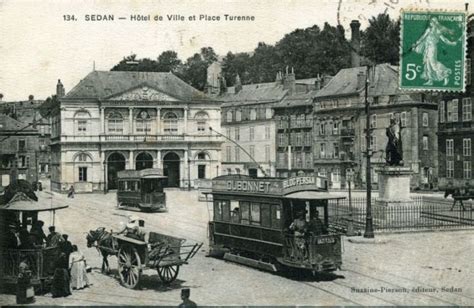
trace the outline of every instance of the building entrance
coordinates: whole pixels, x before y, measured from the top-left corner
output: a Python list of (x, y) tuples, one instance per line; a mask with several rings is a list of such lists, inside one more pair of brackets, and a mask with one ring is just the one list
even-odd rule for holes
[(172, 152), (166, 154), (163, 159), (163, 171), (164, 175), (168, 177), (168, 182), (167, 186), (170, 187), (179, 187), (180, 179), (180, 158), (176, 153)]
[(135, 169), (137, 170), (141, 170), (151, 168), (153, 168), (153, 157), (148, 153), (142, 152), (144, 153), (140, 153), (136, 158)]
[(126, 161), (125, 158), (122, 154), (118, 153), (113, 153), (108, 157), (107, 164), (107, 188), (110, 189), (117, 189), (117, 172), (120, 171), (125, 170)]

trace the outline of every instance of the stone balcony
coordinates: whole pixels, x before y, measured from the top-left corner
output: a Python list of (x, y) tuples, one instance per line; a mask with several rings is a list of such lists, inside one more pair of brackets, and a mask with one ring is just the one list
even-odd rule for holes
[(176, 142), (223, 142), (223, 138), (217, 135), (201, 134), (196, 134), (192, 135), (186, 134), (168, 134), (164, 135), (148, 134), (134, 134), (130, 135), (110, 134), (105, 135), (61, 135), (61, 142), (106, 142), (104, 143), (112, 142), (116, 143), (117, 142), (123, 143), (130, 142), (153, 142), (157, 141)]

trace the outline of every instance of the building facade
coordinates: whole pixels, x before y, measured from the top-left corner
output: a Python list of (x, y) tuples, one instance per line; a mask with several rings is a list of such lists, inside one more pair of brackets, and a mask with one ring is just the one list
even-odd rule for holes
[(0, 145), (0, 171), (1, 179), (0, 186), (6, 187), (13, 181), (20, 179), (26, 180), (31, 183), (37, 181), (39, 177), (37, 166), (38, 157), (39, 139), (40, 134), (38, 130), (26, 125), (22, 122), (16, 120), (4, 114), (0, 114)]
[(474, 69), (472, 61), (474, 57), (474, 21), (470, 20), (468, 28), (468, 50), (466, 66), (466, 89), (464, 93), (451, 93), (443, 95), (443, 99), (439, 103), (438, 143), (439, 153), (439, 188), (444, 189), (448, 187), (463, 188), (468, 186), (474, 187), (473, 171), (474, 161), (474, 157), (472, 153), (472, 144), (474, 141), (474, 126), (472, 110), (472, 103), (474, 95), (474, 87), (472, 84), (472, 76)]
[[(369, 82), (368, 95), (370, 103), (370, 123), (371, 137), (370, 142), (372, 171), (371, 169), (372, 181), (376, 189), (378, 181), (377, 169), (385, 164), (387, 138), (386, 131), (391, 119), (395, 119), (401, 126), (401, 138), (403, 150), (403, 161), (405, 166), (412, 168), (411, 187), (428, 189), (436, 187), (437, 171), (437, 102), (424, 94), (416, 93), (403, 93), (398, 90), (398, 68), (385, 64), (375, 66), (369, 73)], [(334, 188), (345, 188), (347, 184), (346, 171), (350, 168), (355, 169), (355, 176), (354, 183), (361, 188), (365, 185), (366, 145), (365, 133), (366, 129), (365, 94), (366, 67), (356, 67), (342, 70), (316, 95), (314, 102), (314, 159), (315, 171), (330, 179), (330, 185)]]
[(126, 169), (140, 170), (147, 168), (162, 168), (164, 173), (168, 178), (168, 186), (190, 188), (199, 186), (201, 182), (207, 181), (220, 173), (220, 156), (222, 137), (214, 134), (209, 130), (210, 126), (220, 129), (220, 103), (209, 98), (171, 73), (129, 72), (105, 72), (93, 71), (88, 75), (65, 96), (60, 99), (59, 111), (52, 119), (52, 190), (65, 191), (73, 184), (77, 192), (86, 192), (117, 189), (117, 172)]

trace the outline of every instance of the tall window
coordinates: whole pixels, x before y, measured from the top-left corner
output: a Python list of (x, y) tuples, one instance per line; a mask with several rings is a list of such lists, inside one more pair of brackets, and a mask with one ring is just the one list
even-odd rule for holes
[(164, 122), (163, 120), (164, 128), (164, 132), (170, 134), (176, 134), (178, 131), (178, 116), (173, 112), (167, 112), (164, 116)]
[(407, 127), (407, 114), (406, 112), (402, 112), (401, 114), (400, 123), (402, 127)]
[(304, 142), (305, 146), (311, 146), (312, 144), (312, 136), (310, 132), (306, 132), (304, 136), (305, 141)]
[(331, 177), (332, 182), (340, 182), (340, 169), (338, 168), (334, 168), (332, 172)]
[(265, 138), (266, 140), (270, 139), (270, 126), (265, 126)]
[(325, 123), (320, 123), (320, 125), (319, 129), (320, 135), (325, 135)]
[(471, 139), (469, 138), (463, 138), (463, 156), (471, 156)]
[(236, 141), (240, 140), (240, 127), (235, 127), (235, 139)]
[(18, 168), (25, 168), (29, 167), (29, 157), (24, 155), (20, 155), (19, 157), (18, 155)]
[(78, 170), (78, 178), (79, 182), (86, 182), (87, 180), (87, 169), (89, 168), (85, 167), (79, 167)]
[(440, 123), (444, 123), (445, 121), (445, 101), (440, 101), (439, 106), (439, 121)]
[(339, 134), (339, 122), (335, 121), (334, 120), (333, 127), (333, 134), (335, 135)]
[(226, 117), (226, 121), (228, 122), (232, 122), (232, 115), (233, 117), (232, 112), (230, 109), (228, 112), (227, 110)]
[(231, 148), (230, 146), (226, 146), (226, 161), (229, 162), (231, 161)]
[(235, 153), (235, 161), (238, 162), (240, 161), (240, 148), (237, 146), (236, 145), (234, 149)]
[(449, 156), (453, 156), (454, 154), (453, 150), (454, 148), (454, 140), (452, 139), (447, 139), (446, 142), (446, 155)]
[(471, 179), (472, 175), (472, 166), (470, 161), (464, 161), (463, 164), (463, 178), (466, 179)]
[(206, 165), (198, 165), (198, 179), (205, 179), (206, 177)]
[(334, 149), (334, 158), (338, 158), (339, 156), (339, 145), (338, 143), (334, 143), (333, 145)]
[(377, 128), (377, 116), (378, 115), (375, 114), (371, 115), (370, 128)]
[(226, 136), (229, 138), (233, 137), (231, 135), (231, 128), (226, 128)]
[(429, 121), (428, 114), (427, 112), (423, 112), (422, 115), (422, 126), (424, 127), (428, 127), (429, 125)]
[(454, 161), (448, 160), (446, 162), (446, 177), (449, 178), (453, 178), (454, 174)]
[(286, 144), (285, 139), (285, 135), (281, 133), (279, 134), (278, 135), (278, 145), (281, 146), (285, 146)]
[(471, 85), (472, 81), (472, 75), (471, 77), (472, 70), (472, 66), (471, 68), (472, 63), (470, 62), (473, 61), (469, 58), (466, 58), (466, 65), (465, 63), (466, 71), (466, 85)]
[(458, 120), (458, 99), (454, 99), (448, 102), (448, 112), (447, 121), (450, 122), (457, 122)]
[(429, 144), (428, 140), (429, 142), (428, 136), (423, 136), (422, 140), (422, 144), (423, 150), (429, 150)]
[(107, 125), (109, 134), (110, 133), (123, 133), (123, 119), (122, 115), (118, 112), (112, 112), (108, 114)]
[(472, 109), (471, 98), (469, 97), (467, 98), (463, 98), (462, 103), (462, 115), (463, 121), (471, 121), (472, 119)]
[(252, 145), (250, 147), (250, 156), (255, 159), (255, 147), (256, 146)]
[(266, 117), (265, 115), (266, 119), (271, 119), (272, 117), (272, 109), (270, 108), (266, 108), (265, 113)]
[(198, 112), (195, 116), (195, 118), (197, 126), (197, 132), (202, 134), (203, 132), (204, 134), (207, 128), (207, 123), (208, 117), (207, 113), (203, 112)]
[(254, 140), (254, 128), (252, 125), (249, 129), (249, 140), (252, 141)]
[(24, 139), (19, 139), (18, 142), (18, 151), (21, 152), (25, 151), (26, 149), (26, 140)]
[(370, 149), (373, 151), (377, 151), (376, 136), (370, 136)]
[(265, 145), (265, 161), (270, 161), (270, 147), (269, 145)]
[(256, 109), (252, 108), (251, 110), (250, 108), (250, 120), (256, 120), (257, 114)]
[(80, 133), (84, 133), (87, 131), (88, 123), (88, 119), (90, 118), (90, 114), (88, 112), (84, 111), (80, 111), (75, 114), (75, 118), (77, 125), (77, 132)]
[(325, 158), (326, 149), (326, 145), (325, 143), (321, 143), (320, 146), (320, 158)]

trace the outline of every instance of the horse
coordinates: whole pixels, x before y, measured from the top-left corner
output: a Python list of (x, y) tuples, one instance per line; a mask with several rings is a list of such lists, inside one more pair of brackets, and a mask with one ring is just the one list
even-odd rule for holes
[(464, 193), (458, 188), (447, 188), (445, 191), (444, 198), (446, 198), (451, 195), (454, 200), (451, 208), (450, 211), (454, 211), (453, 210), (458, 201), (463, 211), (465, 211), (465, 208), (463, 202), (468, 200), (473, 199), (474, 193), (474, 192), (466, 189)]
[(118, 251), (114, 248), (118, 247), (116, 241), (113, 237), (111, 232), (107, 232), (104, 227), (100, 227), (95, 230), (90, 230), (87, 234), (87, 247), (93, 247), (95, 242), (98, 242), (95, 246), (103, 258), (101, 273), (105, 272), (109, 273), (110, 269), (108, 261), (108, 255), (117, 255)]

